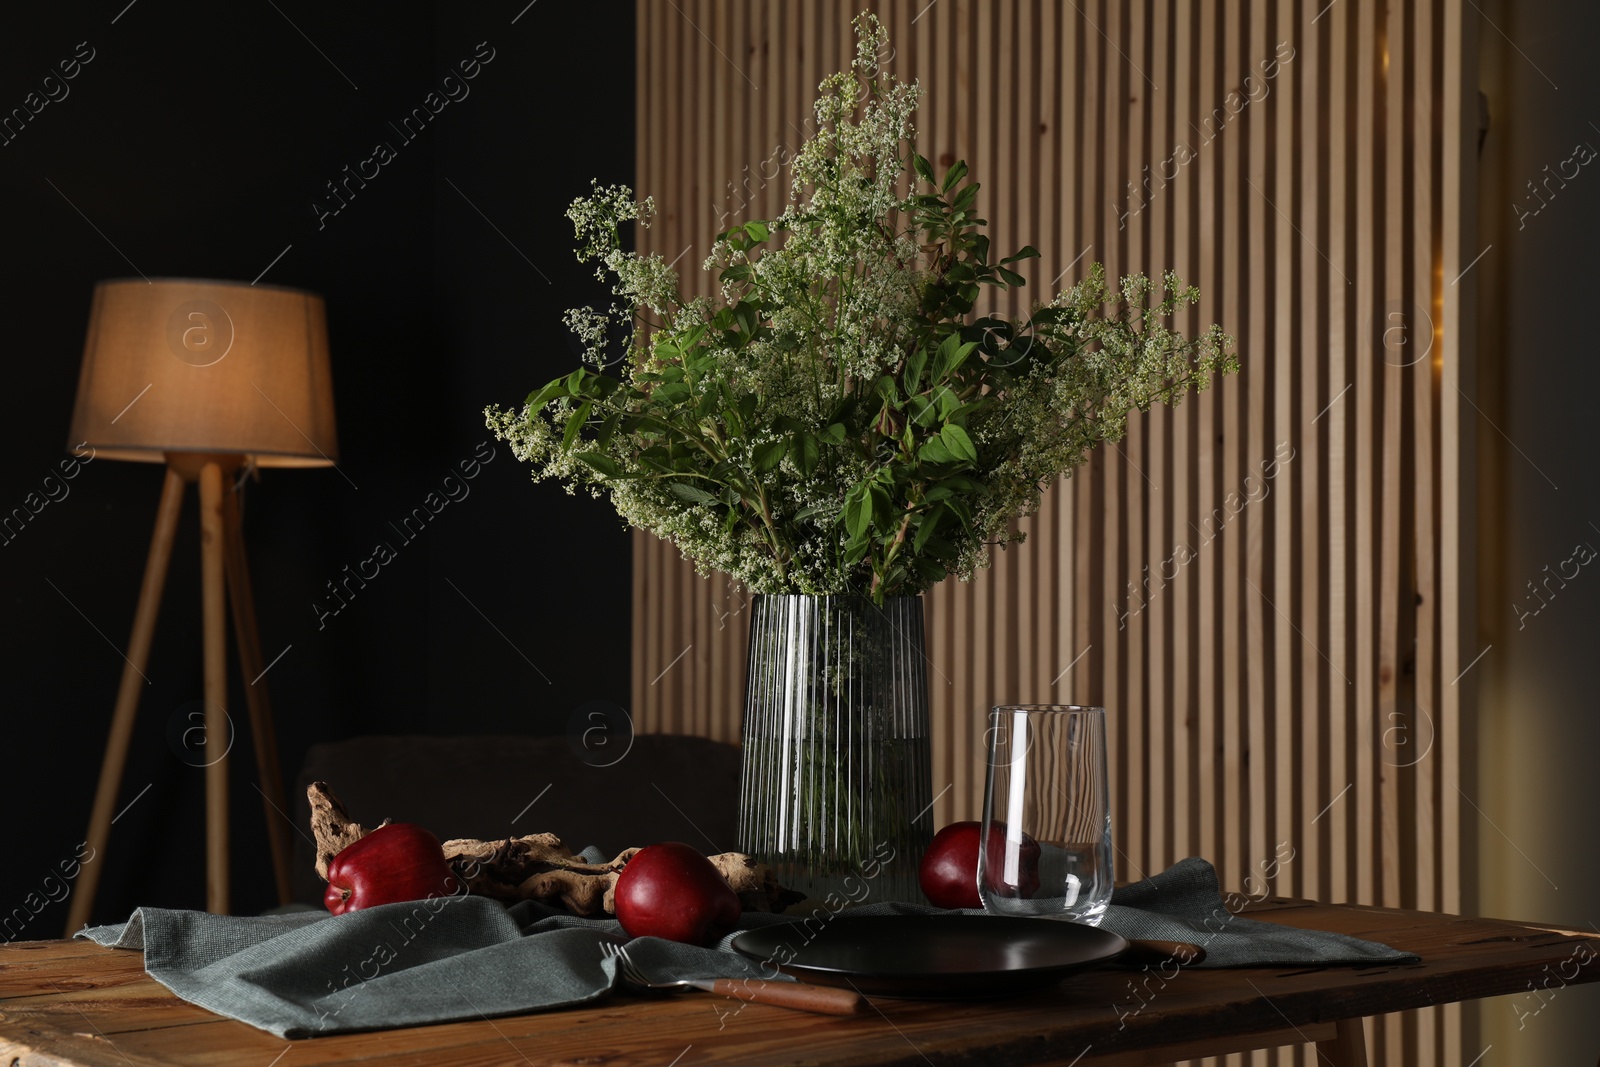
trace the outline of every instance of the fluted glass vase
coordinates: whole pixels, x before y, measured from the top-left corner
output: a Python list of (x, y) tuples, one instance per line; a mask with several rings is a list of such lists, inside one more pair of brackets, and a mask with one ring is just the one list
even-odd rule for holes
[(854, 903), (889, 900), (921, 901), (917, 868), (931, 837), (931, 761), (923, 603), (920, 597), (889, 598), (881, 608), (864, 596), (763, 595), (754, 599), (751, 621), (739, 832), (741, 849), (773, 867), (780, 882), (811, 897)]

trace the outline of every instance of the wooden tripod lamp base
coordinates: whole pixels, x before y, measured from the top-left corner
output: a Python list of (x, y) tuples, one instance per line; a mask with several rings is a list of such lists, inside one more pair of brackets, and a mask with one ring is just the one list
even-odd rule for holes
[[(290, 843), (273, 720), (265, 681), (241, 526), (237, 492), (232, 486), (244, 461), (242, 456), (169, 454), (167, 470), (86, 840), (98, 861), (105, 853), (121, 786), (143, 681), (187, 483), (198, 482), (200, 495), (206, 800), (207, 911), (221, 914), (229, 911), (228, 753), (234, 732), (227, 709), (226, 604), (231, 604), (277, 888), (280, 903), (290, 902)], [(69, 936), (88, 922), (103, 862), (84, 864), (71, 904), (67, 928)]]

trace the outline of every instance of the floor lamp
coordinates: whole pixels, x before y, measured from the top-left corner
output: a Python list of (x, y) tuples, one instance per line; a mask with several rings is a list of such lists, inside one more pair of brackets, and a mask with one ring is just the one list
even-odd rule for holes
[[(69, 443), (83, 455), (166, 464), (166, 473), (86, 840), (99, 858), (106, 850), (186, 485), (198, 482), (200, 500), (206, 796), (207, 911), (225, 914), (229, 908), (228, 765), (226, 751), (212, 759), (211, 746), (231, 734), (227, 703), (226, 610), (231, 606), (280, 902), (291, 900), (287, 816), (244, 549), (236, 488), (242, 471), (255, 467), (312, 467), (333, 465), (337, 452), (324, 306), (319, 295), (282, 287), (188, 279), (102, 281), (95, 289)], [(88, 922), (103, 862), (84, 865), (69, 908), (68, 935)]]

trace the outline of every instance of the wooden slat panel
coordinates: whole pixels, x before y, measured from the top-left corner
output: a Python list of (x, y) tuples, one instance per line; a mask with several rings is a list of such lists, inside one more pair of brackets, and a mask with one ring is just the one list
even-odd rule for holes
[[(1115, 272), (1173, 267), (1204, 294), (1182, 328), (1218, 321), (1237, 335), (1244, 372), (1182, 406), (1133, 418), (1126, 441), (1100, 450), (1022, 526), (1029, 536), (970, 584), (946, 583), (928, 594), (930, 672), (937, 823), (979, 814), (984, 708), (1001, 700), (1105, 703), (1110, 710), (1118, 862), (1135, 878), (1196, 852), (1214, 860), (1226, 886), (1408, 907), (1455, 909), (1461, 902), (1460, 736), (1467, 702), (1453, 681), (1474, 655), (1470, 561), (1460, 526), (1471, 505), (1471, 439), (1459, 417), (1459, 384), (1470, 380), (1469, 299), (1449, 283), (1477, 251), (1463, 236), (1475, 193), (1475, 32), (1459, 1), (1311, 0), (865, 0), (640, 0), (639, 183), (663, 208), (642, 247), (679, 261), (688, 293), (709, 291), (699, 267), (713, 233), (740, 218), (777, 215), (789, 197), (778, 162), (812, 129), (815, 85), (854, 53), (847, 20), (864, 5), (887, 19), (893, 41), (883, 67), (924, 87), (918, 144), (939, 169), (966, 158), (985, 189), (980, 203), (995, 249), (1039, 245), (1024, 293), (1001, 295), (996, 306), (1013, 314), (1079, 279), (1093, 259)], [(635, 547), (634, 712), (639, 729), (738, 738), (749, 597), (722, 578), (697, 578), (670, 547), (639, 534)], [(1461, 1012), (1452, 1009), (1373, 1025), (1374, 1063), (1449, 1063), (1459, 1060)], [(1406, 365), (1383, 341), (1391, 310), (1431, 355)], [(1304, 1051), (1228, 1057), (1229, 1063), (1314, 1062)]]
[(1355, 577), (1353, 631), (1356, 694), (1353, 783), (1350, 798), (1356, 813), (1352, 873), (1354, 897), (1358, 902), (1373, 903), (1378, 852), (1373, 843), (1376, 795), (1372, 763), (1377, 712), (1368, 696), (1375, 691), (1376, 586), (1374, 518), (1378, 482), (1374, 475), (1376, 434), (1372, 414), (1381, 397), (1374, 384), (1380, 373), (1383, 352), (1373, 333), (1383, 301), (1374, 299), (1384, 225), (1376, 201), (1381, 189), (1375, 179), (1383, 149), (1377, 101), (1381, 89), (1376, 24), (1377, 4), (1365, 3), (1357, 6), (1359, 20), (1354, 44), (1357, 66), (1356, 174), (1356, 272), (1354, 276), (1358, 330), (1355, 348), (1355, 389), (1350, 393), (1356, 474), (1354, 482)]
[[(1250, 194), (1245, 219), (1249, 285), (1244, 317), (1240, 319), (1242, 378), (1246, 399), (1242, 435), (1246, 446), (1239, 479), (1230, 482), (1233, 492), (1250, 496), (1242, 487), (1266, 449), (1272, 351), (1268, 338), (1271, 283), (1278, 265), (1270, 259), (1271, 236), (1280, 223), (1268, 200), (1273, 194), (1268, 177), (1268, 147), (1269, 113), (1244, 114), (1244, 129), (1227, 129), (1225, 136), (1240, 134), (1247, 143), (1243, 172)], [(1269, 853), (1270, 725), (1266, 708), (1273, 665), (1268, 651), (1265, 559), (1266, 515), (1258, 502), (1244, 509), (1244, 555), (1243, 570), (1245, 617), (1244, 649), (1252, 651), (1254, 662), (1247, 663), (1243, 686), (1246, 698), (1248, 795), (1243, 836), (1246, 866)], [(1248, 32), (1244, 63), (1248, 65), (1267, 48), (1269, 3), (1247, 3)], [(1259, 339), (1251, 350), (1244, 337)], [(1241, 531), (1228, 530), (1230, 537)]]
[[(1197, 721), (1198, 853), (1224, 865), (1223, 843), (1225, 772), (1218, 773), (1224, 766), (1229, 747), (1222, 714), (1219, 630), (1216, 624), (1222, 613), (1218, 551), (1205, 549), (1206, 520), (1220, 496), (1220, 390), (1196, 397), (1198, 442), (1195, 462), (1196, 513), (1193, 526), (1184, 531), (1199, 554), (1197, 612), (1193, 625), (1197, 641), (1197, 696), (1193, 713)], [(1222, 196), (1220, 152), (1212, 149), (1198, 161), (1198, 255), (1196, 277), (1220, 278), (1223, 249), (1217, 233), (1227, 208)], [(1180, 119), (1179, 125), (1187, 129), (1197, 128), (1217, 99), (1221, 57), (1218, 42), (1221, 11), (1217, 0), (1203, 0), (1198, 28), (1199, 74), (1194, 110)], [(1222, 296), (1215, 281), (1203, 291), (1197, 314), (1202, 322), (1222, 321)]]
[[(1443, 4), (1441, 58), (1440, 255), (1437, 353), (1440, 365), (1440, 440), (1439, 705), (1435, 719), (1435, 748), (1438, 764), (1441, 908), (1455, 913), (1462, 909), (1461, 810), (1455, 798), (1461, 795), (1463, 733), (1469, 686), (1456, 681), (1477, 653), (1475, 585), (1462, 579), (1476, 567), (1469, 533), (1454, 517), (1477, 513), (1474, 469), (1462, 460), (1475, 455), (1474, 422), (1462, 419), (1462, 407), (1456, 400), (1476, 379), (1476, 356), (1470, 324), (1476, 280), (1461, 273), (1478, 252), (1475, 219), (1478, 130), (1476, 22), (1456, 3)], [(1467, 1060), (1468, 1025), (1475, 1050), (1477, 1016), (1452, 1003), (1443, 1009), (1440, 1063), (1453, 1064)]]
[[(1240, 523), (1234, 522), (1229, 530), (1226, 521), (1232, 512), (1227, 496), (1241, 484), (1246, 440), (1241, 421), (1244, 411), (1242, 382), (1235, 380), (1222, 384), (1223, 410), (1218, 435), (1224, 440), (1222, 481), (1215, 496), (1205, 506), (1208, 520), (1203, 527), (1217, 542), (1216, 552), (1222, 557), (1222, 634), (1224, 754), (1223, 763), (1224, 816), (1218, 869), (1236, 878), (1238, 870), (1247, 866), (1245, 775), (1247, 766), (1245, 685), (1246, 665), (1237, 652), (1244, 638), (1243, 604), (1249, 591), (1242, 578), (1246, 543)], [(1234, 91), (1235, 73), (1248, 62), (1244, 57), (1242, 0), (1224, 0), (1225, 61), (1202, 121), (1202, 131), (1215, 139), (1208, 147), (1219, 148), (1224, 161), (1222, 186), (1227, 197), (1222, 213), (1223, 257), (1220, 266), (1223, 306), (1220, 321), (1243, 325), (1247, 287), (1244, 275), (1247, 218), (1245, 205), (1254, 199), (1244, 179), (1245, 137), (1237, 128), (1227, 137), (1213, 127), (1212, 116), (1227, 116), (1227, 93)]]
[[(1354, 220), (1351, 177), (1355, 153), (1343, 151), (1329, 157), (1327, 174), (1329, 279), (1327, 401), (1313, 420), (1327, 456), (1326, 569), (1324, 576), (1328, 590), (1327, 651), (1330, 662), (1330, 706), (1327, 726), (1330, 793), (1337, 793), (1353, 783), (1352, 721), (1356, 704), (1349, 676), (1353, 674), (1351, 631), (1351, 563), (1350, 392), (1354, 384), (1354, 359), (1359, 358), (1357, 332), (1351, 327), (1351, 286), (1331, 284), (1335, 276), (1342, 282), (1354, 272), (1351, 238)], [(1344, 10), (1327, 15), (1329, 89), (1328, 138), (1332, 144), (1348, 144), (1352, 125), (1352, 80), (1351, 11)], [(1351, 805), (1341, 801), (1316, 818), (1329, 821), (1323, 836), (1328, 874), (1318, 891), (1330, 899), (1350, 899), (1353, 894), (1353, 865), (1343, 861), (1352, 841)]]
[[(1298, 797), (1298, 825), (1305, 825), (1322, 807), (1333, 777), (1327, 764), (1330, 678), (1321, 657), (1328, 643), (1327, 621), (1322, 609), (1326, 486), (1318, 432), (1313, 424), (1330, 393), (1326, 388), (1326, 366), (1303, 367), (1297, 401), (1299, 464), (1290, 466), (1298, 475), (1293, 507), (1300, 517), (1297, 554), (1302, 640), (1298, 642), (1299, 683), (1295, 693), (1302, 709), (1297, 760), (1302, 771)], [(1323, 168), (1328, 164), (1326, 133), (1306, 150), (1299, 169), (1299, 229), (1311, 239), (1298, 242), (1299, 301), (1297, 349), (1316, 352), (1327, 332), (1325, 291), (1330, 277), (1318, 249), (1328, 243), (1321, 226)], [(1301, 90), (1296, 121), (1300, 129), (1321, 130), (1327, 106), (1321, 48), (1311, 47), (1298, 57)], [(1328, 859), (1320, 842), (1303, 850), (1291, 872), (1289, 891), (1312, 898), (1326, 898), (1329, 888), (1322, 879)], [(1305, 0), (1297, 5), (1301, 27), (1318, 12)], [(1286, 482), (1273, 490), (1288, 500), (1290, 487)], [(1295, 39), (1305, 39), (1301, 28)]]

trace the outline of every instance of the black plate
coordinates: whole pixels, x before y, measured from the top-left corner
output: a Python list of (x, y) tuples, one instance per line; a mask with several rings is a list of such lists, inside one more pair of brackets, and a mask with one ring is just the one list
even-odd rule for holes
[(922, 915), (854, 917), (845, 914), (825, 922), (782, 923), (742, 932), (731, 942), (735, 951), (766, 962), (804, 982), (855, 988), (865, 994), (911, 998), (942, 998), (1000, 996), (1054, 984), (1070, 973), (1109, 960), (1124, 951), (1128, 942), (1114, 933), (1070, 921), (1015, 917), (960, 915)]

